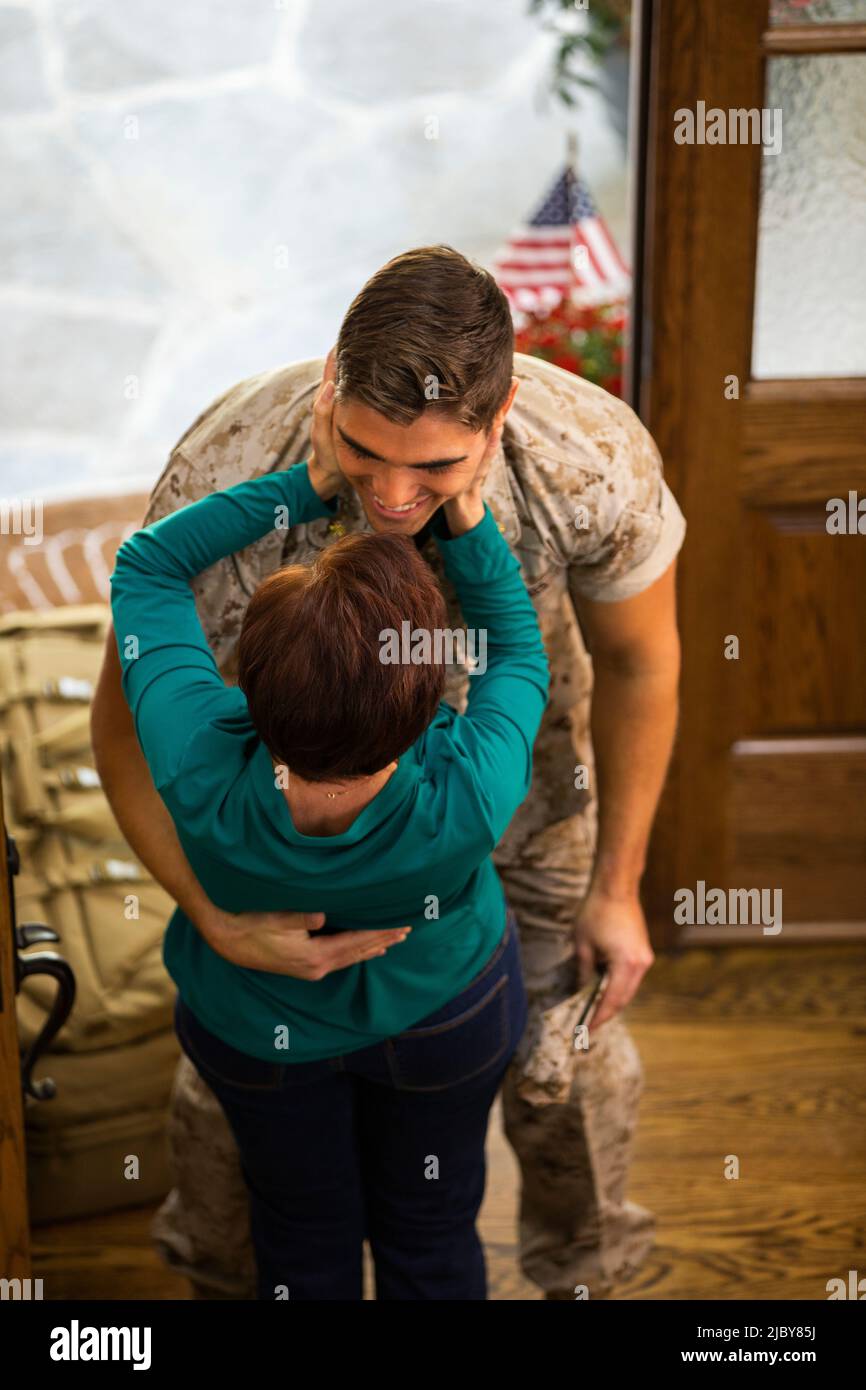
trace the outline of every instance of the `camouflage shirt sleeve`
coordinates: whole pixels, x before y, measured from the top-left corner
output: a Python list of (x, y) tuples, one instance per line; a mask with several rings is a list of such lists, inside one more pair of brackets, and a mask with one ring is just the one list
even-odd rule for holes
[[(237, 640), (248, 597), (240, 588), (231, 557), (226, 557), (192, 582), (199, 621), (219, 667), (227, 679), (234, 678)], [(183, 452), (184, 441), (216, 412), (239, 387), (234, 386), (213, 401), (193, 422), (172, 450), (166, 466), (152, 491), (142, 525), (147, 526), (214, 491), (214, 485)]]
[(194, 465), (175, 450), (170, 456), (167, 464), (150, 495), (142, 525), (146, 527), (206, 495), (210, 489), (198, 473)]
[(211, 491), (192, 463), (181, 454), (184, 443), (195, 430), (217, 412), (238, 387), (233, 385), (210, 403), (192, 422), (171, 450), (167, 464), (152, 490), (142, 525), (146, 527)]
[(661, 457), (653, 439), (633, 411), (622, 402), (617, 402), (617, 428), (607, 433), (606, 465), (600, 475), (576, 479), (575, 488), (565, 505), (571, 510), (573, 526), (568, 581), (571, 594), (602, 602), (615, 602), (634, 596), (650, 586), (667, 570), (683, 544), (686, 528), (685, 518), (664, 478)]

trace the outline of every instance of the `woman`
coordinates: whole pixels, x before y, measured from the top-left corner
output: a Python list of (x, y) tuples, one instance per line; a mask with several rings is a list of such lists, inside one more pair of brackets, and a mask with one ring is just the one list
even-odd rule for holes
[(125, 691), (153, 780), (171, 813), (190, 863), (211, 899), (227, 911), (326, 911), (328, 930), (393, 928), (396, 949), (383, 951), (380, 935), (360, 963), (313, 981), (237, 967), (212, 951), (179, 909), (168, 924), (163, 959), (179, 990), (175, 1021), (182, 1046), (222, 1104), (237, 1140), (248, 1190), (261, 1299), (361, 1299), (363, 1239), (371, 1242), (378, 1299), (484, 1299), (484, 1259), (474, 1224), (484, 1189), (484, 1144), (489, 1110), (526, 1021), (516, 932), (490, 856), (531, 781), (532, 748), (547, 697), (548, 668), (533, 608), (516, 562), (481, 497), (482, 476), (434, 517), (432, 528), (468, 627), (486, 634), (486, 665), (473, 673), (465, 716), (443, 703), (444, 667), (430, 660), (394, 664), (383, 658), (389, 632), (445, 630), (445, 604), (432, 574), (411, 542), (397, 535), (352, 535), (325, 551), (310, 570), (290, 566), (268, 577), (250, 601), (239, 644), (239, 687), (225, 686), (198, 622), (190, 579), (278, 526), (295, 525), (332, 513), (340, 474), (312, 452), (308, 461), (211, 495), (138, 532), (120, 547), (112, 582), (112, 607)]

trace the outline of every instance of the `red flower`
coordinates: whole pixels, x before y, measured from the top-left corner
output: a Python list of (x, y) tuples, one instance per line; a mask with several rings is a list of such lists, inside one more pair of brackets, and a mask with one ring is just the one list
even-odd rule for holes
[(522, 327), (515, 335), (515, 347), (517, 351), (536, 355), (567, 371), (584, 377), (617, 394), (622, 392), (622, 376), (620, 370), (624, 361), (623, 336), (627, 321), (627, 306), (621, 302), (598, 305), (581, 305), (566, 297), (550, 311), (527, 316)]

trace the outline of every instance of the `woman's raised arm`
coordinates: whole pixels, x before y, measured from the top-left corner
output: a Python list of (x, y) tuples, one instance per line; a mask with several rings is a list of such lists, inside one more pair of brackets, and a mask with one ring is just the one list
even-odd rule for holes
[(111, 605), (124, 691), (134, 719), (136, 731), (157, 788), (175, 775), (190, 735), (204, 723), (216, 717), (240, 714), (244, 707), (242, 693), (224, 683), (199, 622), (190, 580), (225, 556), (245, 548), (275, 528), (283, 529), (333, 513), (334, 507), (322, 499), (311, 484), (306, 461), (288, 470), (249, 480), (195, 502), (135, 533), (119, 547), (111, 583)]
[(454, 726), (453, 739), (463, 756), (454, 764), (469, 775), (491, 847), (497, 843), (531, 784), (533, 747), (549, 692), (549, 667), (537, 618), (517, 561), (498, 528), (489, 508), (475, 495), (445, 511), (449, 527), (459, 532), (445, 539), (441, 522), (432, 526), (447, 574), (455, 588), (464, 620), (472, 636), (477, 668), (470, 674), (466, 713)]

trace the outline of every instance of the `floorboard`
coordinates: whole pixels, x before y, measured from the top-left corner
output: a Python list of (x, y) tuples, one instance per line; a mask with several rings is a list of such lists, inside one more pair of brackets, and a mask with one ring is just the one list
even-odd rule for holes
[[(866, 1268), (866, 955), (862, 943), (783, 946), (765, 945), (661, 953), (628, 1015), (645, 1067), (645, 1087), (629, 1196), (657, 1215), (657, 1243), (644, 1267), (611, 1293), (617, 1299), (824, 1299), (828, 1279)], [(186, 1281), (165, 1269), (150, 1244), (148, 1230), (152, 1208), (143, 1208), (35, 1228), (33, 1274), (44, 1279), (47, 1299), (182, 1299), (189, 1296)], [(501, 1131), (498, 1108), (490, 1124), (488, 1185), (480, 1225), (487, 1254), (491, 1300), (526, 1301), (541, 1297), (518, 1267), (515, 1232), (519, 1185), (517, 1165)], [(739, 1177), (725, 1177), (733, 1155), (739, 1163)]]

